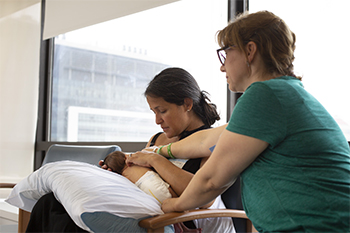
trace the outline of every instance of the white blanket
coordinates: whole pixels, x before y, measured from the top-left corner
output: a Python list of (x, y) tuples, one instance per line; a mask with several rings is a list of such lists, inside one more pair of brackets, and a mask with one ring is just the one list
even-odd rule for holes
[(159, 203), (152, 197), (146, 194), (126, 178), (117, 174), (86, 163), (70, 161), (60, 161), (47, 164), (33, 173), (16, 185), (6, 201), (8, 203), (30, 212), (38, 199), (42, 196), (50, 192), (54, 192), (57, 200), (61, 202), (75, 223), (80, 227), (86, 230), (91, 231), (80, 217), (84, 213), (107, 212), (114, 215), (127, 218), (138, 219), (154, 215), (162, 214)]

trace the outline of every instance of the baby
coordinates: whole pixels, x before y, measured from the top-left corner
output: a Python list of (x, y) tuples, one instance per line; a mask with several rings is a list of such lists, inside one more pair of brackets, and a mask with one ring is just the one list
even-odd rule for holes
[[(127, 178), (136, 185), (142, 190), (146, 193), (154, 197), (161, 204), (166, 199), (172, 197), (178, 197), (174, 191), (169, 184), (164, 181), (157, 173), (150, 168), (143, 167), (135, 165), (130, 167), (126, 165), (125, 161), (127, 155), (120, 151), (114, 151), (106, 156), (103, 162), (101, 160), (99, 164), (101, 166), (105, 166), (106, 169), (119, 174)], [(199, 233), (203, 232), (201, 228), (195, 229), (190, 229), (186, 227), (183, 223), (175, 223), (174, 226), (175, 232), (190, 233)]]
[(117, 173), (127, 178), (142, 190), (146, 193), (154, 197), (158, 202), (162, 203), (165, 199), (177, 196), (169, 184), (164, 181), (157, 173), (150, 168), (143, 167), (134, 165), (130, 167), (126, 165), (125, 161), (126, 159), (126, 154), (120, 151), (115, 151), (109, 154), (108, 154), (104, 161), (99, 163), (101, 166), (106, 165), (108, 169), (113, 172)]

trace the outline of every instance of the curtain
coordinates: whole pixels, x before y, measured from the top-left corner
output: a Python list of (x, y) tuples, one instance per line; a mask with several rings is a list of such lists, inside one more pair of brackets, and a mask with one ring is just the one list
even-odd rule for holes
[(0, 3), (1, 14), (0, 15), (0, 119), (0, 182), (17, 182), (32, 172), (33, 166), (35, 136), (37, 115), (38, 95), (39, 52), (40, 50), (40, 25), (41, 5), (40, 0), (35, 1), (6, 1)]

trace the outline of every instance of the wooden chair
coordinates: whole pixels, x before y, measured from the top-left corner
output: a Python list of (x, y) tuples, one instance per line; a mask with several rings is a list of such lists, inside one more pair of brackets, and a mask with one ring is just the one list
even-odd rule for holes
[(165, 226), (177, 223), (189, 221), (197, 219), (217, 217), (231, 217), (232, 219), (237, 233), (244, 232), (257, 232), (252, 223), (248, 218), (243, 209), (240, 192), (240, 184), (238, 177), (236, 182), (227, 190), (221, 195), (223, 201), (227, 209), (200, 209), (183, 212), (177, 212), (169, 213), (150, 218), (144, 219), (139, 222), (139, 226), (147, 229), (147, 232), (163, 232), (164, 226)]
[[(190, 221), (196, 219), (216, 217), (233, 217), (235, 226), (237, 232), (257, 232), (254, 228), (251, 222), (247, 217), (245, 213), (241, 208), (240, 197), (232, 193), (239, 193), (239, 181), (222, 195), (223, 200), (226, 206), (232, 209), (219, 209), (221, 210), (204, 209), (188, 211), (180, 213), (169, 213), (142, 220), (139, 222), (139, 226), (147, 229), (147, 232), (164, 232), (164, 227), (176, 223)], [(92, 164), (96, 164), (108, 154), (116, 150), (122, 150), (117, 146), (72, 146), (55, 144), (50, 147), (45, 157), (42, 165), (51, 162), (63, 160), (83, 161)], [(20, 209), (18, 219), (18, 232), (25, 232), (30, 218), (30, 212)], [(1, 183), (0, 188), (13, 188), (16, 184), (6, 183)], [(240, 224), (234, 220), (242, 218), (244, 226), (236, 227)]]
[(187, 221), (204, 218), (221, 217), (226, 217), (239, 218), (247, 220), (246, 232), (257, 232), (243, 210), (223, 209), (199, 209), (183, 212), (176, 212), (168, 213), (151, 218), (146, 219), (139, 221), (139, 226), (146, 228), (148, 233), (157, 233), (164, 232), (164, 227), (168, 225)]

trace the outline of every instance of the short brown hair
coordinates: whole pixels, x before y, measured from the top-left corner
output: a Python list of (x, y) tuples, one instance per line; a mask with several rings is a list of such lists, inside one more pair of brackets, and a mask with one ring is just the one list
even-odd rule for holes
[(294, 33), (289, 28), (285, 22), (280, 18), (272, 13), (267, 11), (262, 11), (251, 14), (244, 13), (237, 16), (235, 20), (218, 33), (217, 37), (219, 45), (222, 47), (235, 45), (240, 51), (245, 51), (245, 45), (250, 41), (254, 41), (265, 65), (265, 72), (272, 74), (276, 73), (295, 77), (301, 80), (301, 77), (297, 77), (294, 73), (294, 66), (293, 66), (296, 37)]

